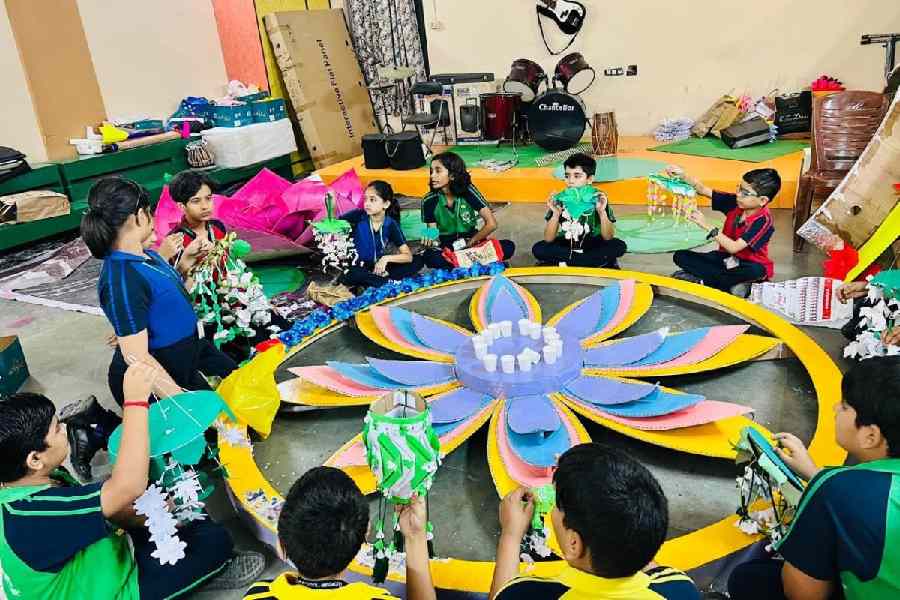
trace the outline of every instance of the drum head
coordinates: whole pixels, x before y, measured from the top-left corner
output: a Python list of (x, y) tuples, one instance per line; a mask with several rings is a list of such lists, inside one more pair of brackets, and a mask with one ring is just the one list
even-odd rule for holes
[(568, 93), (575, 94), (580, 94), (587, 90), (593, 83), (595, 78), (595, 71), (589, 67), (588, 68), (580, 71), (572, 76), (566, 84), (566, 89)]
[(527, 102), (533, 101), (535, 97), (535, 90), (530, 87), (529, 85), (523, 82), (511, 79), (507, 79), (504, 83), (503, 90), (508, 93), (512, 93), (520, 95), (522, 101)]
[(558, 151), (568, 149), (578, 144), (585, 132), (587, 123), (585, 107), (579, 98), (559, 89), (552, 89), (536, 97), (528, 112), (528, 118), (531, 134), (536, 144), (549, 151)]

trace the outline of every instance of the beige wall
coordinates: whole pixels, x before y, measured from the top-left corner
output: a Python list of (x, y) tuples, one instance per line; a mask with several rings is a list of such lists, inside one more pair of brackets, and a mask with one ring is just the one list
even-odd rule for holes
[(27, 155), (27, 160), (32, 164), (48, 160), (39, 129), (24, 70), (22, 66), (18, 50), (9, 21), (5, 2), (0, 2), (0, 76), (3, 80), (4, 97), (0, 130), (0, 145), (14, 147)]
[(206, 0), (77, 0), (108, 116), (112, 118), (145, 114), (155, 117), (169, 117), (180, 101), (186, 95), (217, 97), (223, 95), (227, 81), (221, 48), (211, 3)]
[[(677, 3), (660, 0), (598, 1), (586, 0), (589, 12), (586, 25), (570, 51), (579, 51), (598, 72), (597, 82), (582, 96), (590, 112), (615, 109), (620, 132), (627, 135), (648, 134), (663, 117), (698, 117), (717, 96), (730, 91), (763, 94), (773, 89), (798, 90), (825, 72), (837, 77), (852, 89), (882, 89), (884, 53), (880, 46), (859, 46), (860, 34), (900, 31), (900, 3), (895, 0), (757, 0), (753, 2), (724, 2), (720, 0), (691, 0)], [(501, 81), (515, 58), (528, 58), (537, 62), (551, 75), (559, 57), (551, 57), (543, 47), (537, 27), (533, 0), (435, 0), (441, 30), (427, 29), (431, 72), (493, 71)], [(604, 67), (638, 64), (638, 77), (603, 77)], [(434, 2), (425, 1), (426, 27), (435, 19)], [(548, 33), (556, 25), (545, 22)]]

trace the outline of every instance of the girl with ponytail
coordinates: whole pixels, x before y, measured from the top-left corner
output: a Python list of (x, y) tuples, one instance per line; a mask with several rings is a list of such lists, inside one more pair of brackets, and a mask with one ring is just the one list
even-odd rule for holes
[[(117, 344), (108, 372), (108, 381), (113, 398), (121, 406), (125, 400), (122, 385), (127, 363), (137, 361), (156, 367), (180, 387), (189, 390), (210, 389), (203, 375), (225, 377), (237, 367), (235, 363), (198, 334), (198, 321), (183, 281), (194, 265), (209, 250), (210, 242), (199, 237), (186, 248), (180, 261), (174, 268), (156, 252), (149, 249), (154, 240), (153, 220), (148, 192), (135, 182), (117, 176), (98, 180), (89, 191), (88, 208), (81, 222), (81, 235), (93, 256), (104, 261), (98, 283), (98, 293), (102, 308), (114, 330)], [(99, 436), (90, 432), (89, 443), (74, 444), (72, 461), (80, 475), (90, 474), (90, 459), (96, 450), (105, 445), (110, 430)], [(72, 427), (71, 437), (79, 437)]]

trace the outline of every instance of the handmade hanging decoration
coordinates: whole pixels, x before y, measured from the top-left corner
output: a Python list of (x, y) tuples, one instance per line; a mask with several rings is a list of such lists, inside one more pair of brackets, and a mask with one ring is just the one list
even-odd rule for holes
[(740, 497), (740, 504), (737, 513), (740, 517), (737, 526), (744, 532), (750, 535), (764, 534), (774, 544), (784, 537), (795, 514), (805, 487), (804, 483), (780, 458), (769, 441), (758, 430), (746, 426), (741, 432), (739, 441), (736, 447), (738, 451), (737, 464), (746, 464), (744, 474), (736, 479)]
[(324, 201), (326, 208), (326, 218), (313, 223), (314, 238), (319, 249), (323, 254), (322, 264), (325, 271), (333, 270), (337, 276), (342, 275), (357, 257), (351, 233), (352, 227), (347, 221), (336, 219), (334, 215), (335, 198), (333, 192), (329, 191), (324, 195)]
[[(217, 393), (212, 391), (192, 391), (170, 396), (151, 404), (148, 415), (150, 451), (149, 479), (154, 482), (135, 503), (136, 513), (147, 517), (147, 525), (157, 549), (151, 554), (163, 564), (174, 564), (183, 557), (186, 544), (177, 537), (177, 524), (206, 519), (203, 500), (211, 494), (214, 488), (205, 474), (196, 472), (196, 467), (204, 457), (218, 464), (217, 450), (207, 445), (204, 432), (224, 413), (233, 421), (234, 416)], [(121, 442), (122, 430), (122, 424), (111, 435), (108, 447), (112, 463), (116, 460)]]
[(657, 216), (662, 214), (667, 203), (671, 202), (673, 220), (676, 226), (687, 223), (689, 218), (697, 209), (697, 203), (696, 192), (693, 186), (683, 179), (662, 174), (653, 174), (648, 176), (647, 209), (648, 220), (653, 221)]
[(242, 260), (251, 250), (250, 244), (237, 238), (235, 232), (230, 232), (215, 243), (210, 251), (195, 268), (192, 274), (194, 282), (191, 295), (199, 320), (203, 323), (216, 325), (213, 341), (217, 348), (240, 337), (251, 338), (256, 336), (258, 328), (266, 328), (271, 333), (278, 333), (281, 329), (271, 325), (271, 307), (259, 281)]
[(522, 542), (522, 556), (531, 557), (534, 553), (542, 558), (548, 558), (552, 552), (548, 542), (549, 532), (544, 518), (554, 509), (556, 501), (555, 489), (552, 483), (548, 483), (531, 490), (534, 507), (531, 525), (528, 532)]
[(900, 271), (892, 269), (879, 272), (869, 279), (868, 294), (863, 306), (859, 310), (859, 319), (855, 327), (856, 337), (844, 348), (844, 357), (855, 358), (862, 360), (876, 356), (885, 356), (900, 355), (900, 346), (894, 344), (886, 345), (883, 341), (885, 335), (900, 323)]
[[(376, 582), (383, 582), (386, 576), (389, 562), (396, 552), (402, 551), (403, 542), (396, 510), (390, 510), (393, 517), (390, 541), (386, 543), (385, 525), (386, 509), (392, 505), (407, 505), (415, 495), (426, 499), (440, 462), (440, 443), (432, 428), (430, 410), (422, 397), (414, 392), (399, 390), (385, 394), (370, 406), (365, 418), (362, 435), (368, 465), (374, 475), (381, 498), (379, 504), (379, 517), (375, 525), (375, 540), (373, 547), (375, 563), (373, 578)], [(433, 527), (430, 521), (426, 525), (429, 553), (433, 557)]]
[(554, 201), (562, 208), (560, 229), (564, 232), (565, 238), (574, 244), (590, 231), (589, 219), (595, 208), (600, 192), (592, 186), (584, 186), (575, 188), (567, 188), (554, 196)]

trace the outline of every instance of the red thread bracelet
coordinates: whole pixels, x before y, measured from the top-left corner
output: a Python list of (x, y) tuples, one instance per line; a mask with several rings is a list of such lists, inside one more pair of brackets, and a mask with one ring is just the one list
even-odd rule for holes
[(125, 401), (122, 408), (133, 407), (141, 407), (149, 410), (149, 402), (147, 401), (133, 400), (135, 401)]

